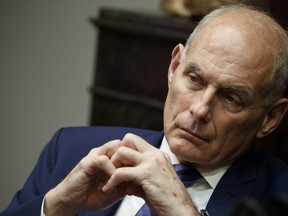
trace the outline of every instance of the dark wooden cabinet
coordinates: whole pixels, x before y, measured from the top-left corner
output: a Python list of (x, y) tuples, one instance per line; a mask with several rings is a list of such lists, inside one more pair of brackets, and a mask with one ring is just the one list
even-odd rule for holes
[[(184, 43), (197, 24), (198, 20), (171, 17), (163, 14), (151, 14), (106, 8), (101, 10), (100, 16), (91, 21), (99, 31), (97, 55), (93, 85), (91, 88), (92, 99), (91, 116), (91, 125), (111, 125), (153, 129), (161, 130), (163, 126), (162, 113), (167, 91), (167, 74), (172, 50), (179, 42)], [(256, 143), (256, 148), (269, 152), (288, 162), (288, 141), (287, 116), (278, 130), (266, 138), (261, 140)]]
[(139, 13), (113, 9), (102, 9), (99, 17), (92, 20), (95, 25), (99, 30), (98, 41), (98, 57), (96, 66), (94, 83), (92, 89), (92, 103), (91, 124), (104, 125), (116, 125), (154, 129), (162, 129), (162, 112), (167, 90), (167, 78), (168, 68), (173, 48), (180, 42), (185, 42), (190, 33), (196, 25), (196, 21), (170, 17), (165, 16), (161, 14), (148, 15), (143, 13)]

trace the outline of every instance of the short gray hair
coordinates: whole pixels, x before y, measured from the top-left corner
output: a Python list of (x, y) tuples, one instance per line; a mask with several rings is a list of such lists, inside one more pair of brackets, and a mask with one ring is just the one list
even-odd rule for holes
[[(181, 56), (181, 60), (184, 59), (188, 52), (191, 43), (194, 39), (197, 34), (212, 20), (217, 17), (225, 13), (233, 10), (242, 9), (246, 9), (255, 11), (267, 16), (270, 21), (274, 23), (274, 28), (268, 30), (267, 26), (265, 27), (271, 34), (275, 39), (275, 43), (270, 45), (274, 47), (276, 59), (273, 71), (272, 83), (263, 94), (265, 95), (264, 103), (265, 107), (270, 105), (279, 99), (286, 96), (288, 88), (288, 36), (286, 31), (266, 12), (254, 7), (241, 4), (232, 4), (230, 5), (226, 5), (214, 10), (208, 14), (202, 19), (194, 30), (190, 35), (186, 43), (183, 51)], [(264, 25), (260, 20), (258, 24), (264, 27)]]

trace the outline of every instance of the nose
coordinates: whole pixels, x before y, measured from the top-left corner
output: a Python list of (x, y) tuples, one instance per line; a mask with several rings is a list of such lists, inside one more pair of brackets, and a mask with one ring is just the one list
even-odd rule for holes
[(200, 120), (209, 121), (211, 117), (212, 102), (213, 102), (215, 94), (215, 92), (213, 89), (209, 89), (207, 88), (206, 90), (202, 89), (202, 90), (195, 93), (196, 95), (191, 102), (190, 111), (191, 115), (196, 119), (194, 120)]

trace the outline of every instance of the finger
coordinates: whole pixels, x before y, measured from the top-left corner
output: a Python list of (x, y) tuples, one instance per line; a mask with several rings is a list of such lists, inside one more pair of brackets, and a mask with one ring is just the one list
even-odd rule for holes
[(86, 175), (91, 176), (96, 174), (100, 172), (101, 171), (110, 176), (115, 172), (116, 168), (110, 160), (106, 155), (98, 155), (94, 156), (93, 154), (89, 154), (89, 155), (82, 159), (79, 164), (80, 169), (82, 169), (85, 171)]
[(116, 168), (110, 160), (110, 159), (115, 152), (122, 146), (122, 142), (119, 140), (114, 140), (108, 142), (102, 146), (101, 147), (92, 149), (86, 157), (82, 159), (80, 163), (80, 168), (83, 167), (87, 175), (94, 175), (98, 173), (100, 171), (102, 171), (108, 175), (111, 176), (114, 172)]
[(137, 165), (141, 162), (143, 155), (142, 157), (142, 153), (140, 153), (133, 149), (123, 146), (117, 150), (111, 158), (111, 160), (115, 167), (129, 166), (133, 166)]
[(97, 167), (98, 168), (109, 176), (110, 176), (115, 172), (116, 168), (113, 164), (108, 157), (104, 156), (99, 156), (95, 162), (95, 164)]
[(129, 133), (127, 134), (126, 134), (122, 140), (124, 146), (131, 148), (143, 153), (149, 151), (151, 151), (156, 148), (147, 142), (142, 138), (136, 135)]
[(134, 149), (142, 153), (150, 154), (155, 156), (156, 154), (158, 157), (162, 157), (162, 155), (164, 155), (167, 161), (171, 162), (171, 160), (170, 156), (166, 153), (165, 153), (147, 142), (142, 138), (136, 135), (129, 133), (127, 134), (126, 134), (122, 140), (123, 144), (123, 146), (130, 147), (128, 148)]
[(108, 192), (111, 191), (117, 187), (119, 185), (123, 183), (128, 182), (135, 183), (133, 184), (139, 185), (139, 180), (137, 180), (137, 176), (140, 176), (136, 168), (134, 167), (121, 167), (123, 168), (118, 168), (107, 182), (102, 188), (103, 193), (104, 192)]
[(100, 147), (92, 149), (90, 152), (90, 153), (100, 155), (105, 155), (110, 158), (111, 158), (114, 153), (122, 146), (123, 146), (122, 141), (120, 140), (114, 140), (110, 141), (106, 143)]

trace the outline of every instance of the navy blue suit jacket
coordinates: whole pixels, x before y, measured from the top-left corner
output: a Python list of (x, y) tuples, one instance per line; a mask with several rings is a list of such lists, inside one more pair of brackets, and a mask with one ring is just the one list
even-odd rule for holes
[[(53, 187), (57, 185), (83, 157), (87, 155), (90, 150), (114, 139), (122, 139), (126, 133), (133, 133), (143, 137), (146, 141), (159, 148), (163, 136), (163, 132), (127, 128), (109, 127), (76, 127), (74, 128), (67, 128), (58, 130), (49, 143), (44, 148), (35, 167), (21, 190), (16, 193), (9, 206), (0, 215), (3, 216), (39, 216), (40, 212), (41, 204), (45, 194)], [(250, 197), (254, 197), (262, 201), (283, 193), (288, 194), (288, 167), (281, 161), (273, 157), (261, 153), (251, 152), (236, 161), (227, 171), (219, 182), (208, 203), (207, 209), (211, 216), (220, 216), (227, 215), (227, 210), (234, 204), (239, 201)], [(82, 212), (78, 216), (110, 216), (114, 215), (121, 201), (103, 210), (96, 212)]]

